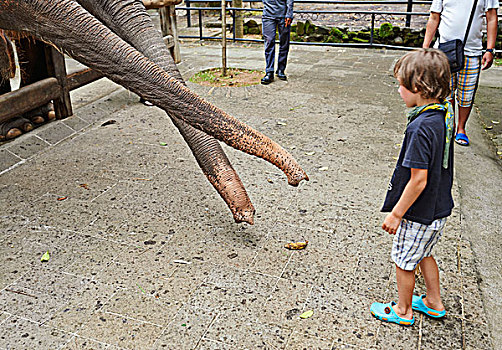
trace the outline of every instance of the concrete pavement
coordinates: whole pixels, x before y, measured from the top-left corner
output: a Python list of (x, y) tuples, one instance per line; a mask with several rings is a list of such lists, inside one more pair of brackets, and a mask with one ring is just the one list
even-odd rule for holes
[[(369, 313), (370, 302), (397, 299), (390, 251), (392, 238), (379, 228), (384, 216), (379, 211), (403, 136), (405, 113), (390, 67), (403, 52), (310, 47), (292, 47), (287, 71), (289, 79), (266, 86), (208, 88), (189, 83), (189, 87), (211, 102), (269, 136), (293, 154), (312, 179), (298, 188), (288, 188), (284, 175), (272, 165), (225, 147), (257, 210), (255, 225), (235, 224), (227, 208), (203, 176), (183, 140), (161, 110), (140, 105), (137, 97), (105, 79), (73, 92), (74, 117), (51, 123), (0, 147), (0, 227), (0, 348), (5, 349), (408, 349), (502, 349), (500, 254), (502, 250), (500, 207), (502, 196), (500, 189), (501, 168), (477, 124), (477, 114), (470, 119), (472, 148), (456, 148), (455, 210), (435, 253), (439, 264), (444, 301), (449, 313), (441, 322), (418, 316), (416, 325), (406, 329), (376, 321)], [(212, 45), (183, 44), (180, 68), (185, 79), (202, 69), (219, 66), (221, 48)], [(229, 67), (263, 69), (263, 48), (234, 46), (228, 52)], [(287, 241), (309, 240), (307, 250), (291, 252), (282, 247)], [(307, 309), (315, 312), (308, 320), (297, 317)], [(48, 263), (39, 262), (46, 250), (52, 255)], [(418, 280), (416, 293), (425, 292), (422, 278)], [(114, 119), (118, 123), (102, 126), (104, 122)]]

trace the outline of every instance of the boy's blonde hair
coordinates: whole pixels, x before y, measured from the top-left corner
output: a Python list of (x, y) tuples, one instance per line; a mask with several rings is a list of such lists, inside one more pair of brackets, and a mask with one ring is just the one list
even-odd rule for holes
[(428, 48), (424, 49), (422, 48), (410, 52), (399, 59), (394, 67), (394, 76), (399, 79), (401, 85), (412, 92), (419, 92), (422, 98), (444, 100), (450, 93), (450, 83), (451, 75), (448, 61), (446, 56), (441, 50)]

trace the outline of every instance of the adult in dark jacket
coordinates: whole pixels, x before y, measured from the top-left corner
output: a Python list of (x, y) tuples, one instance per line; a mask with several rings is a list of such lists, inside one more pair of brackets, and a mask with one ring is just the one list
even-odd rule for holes
[(293, 6), (294, 0), (263, 0), (264, 8), (262, 19), (262, 30), (265, 43), (266, 73), (265, 77), (261, 81), (262, 84), (270, 84), (274, 79), (275, 47), (276, 28), (279, 34), (279, 42), (278, 65), (276, 73), (278, 78), (282, 80), (287, 80), (285, 73), (289, 49), (291, 25), (293, 17)]

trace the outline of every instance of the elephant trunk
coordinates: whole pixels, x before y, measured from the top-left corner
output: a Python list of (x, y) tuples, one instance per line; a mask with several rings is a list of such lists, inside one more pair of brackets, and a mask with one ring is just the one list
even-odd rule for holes
[[(126, 0), (119, 2), (112, 0), (78, 0), (82, 6), (119, 36), (163, 69), (172, 77), (176, 78), (180, 83), (185, 84), (180, 73), (171, 57), (170, 53), (163, 41), (159, 31), (155, 29), (150, 17), (141, 2), (132, 0)], [(218, 141), (211, 136), (191, 126), (183, 121), (173, 117), (168, 114), (189, 146), (200, 167), (207, 178), (223, 199), (231, 211), (236, 222), (246, 222), (252, 225), (255, 210), (241, 180), (231, 164)]]
[(291, 155), (267, 137), (249, 127), (197, 96), (158, 66), (117, 36), (75, 2), (70, 0), (62, 0), (55, 2), (47, 0), (17, 1), (5, 1), (0, 3), (0, 17), (3, 23), (15, 30), (25, 30), (66, 50), (69, 54), (90, 67), (100, 71), (112, 80), (127, 88), (165, 110), (174, 116), (239, 150), (265, 159), (278, 167), (286, 174), (291, 185), (298, 185), (301, 180), (308, 179), (307, 175)]
[(166, 46), (160, 33), (154, 26), (142, 2), (137, 0), (77, 0), (83, 7), (102, 22), (121, 38), (127, 42), (163, 69), (172, 77), (183, 83), (183, 79)]
[[(254, 216), (255, 210), (241, 180), (231, 165), (217, 140), (192, 127), (185, 127), (187, 124), (173, 117), (173, 122), (180, 130), (183, 137), (191, 147), (196, 159), (204, 174), (210, 182), (217, 190), (220, 195), (226, 203), (233, 215), (235, 222), (246, 222), (252, 225), (254, 222)], [(198, 150), (205, 150), (203, 153)], [(179, 125), (184, 124), (185, 126)]]

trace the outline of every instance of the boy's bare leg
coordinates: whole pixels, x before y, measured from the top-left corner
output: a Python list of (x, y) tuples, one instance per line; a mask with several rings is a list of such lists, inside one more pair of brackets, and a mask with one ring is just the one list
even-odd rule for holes
[(442, 303), (440, 295), (440, 290), (439, 273), (437, 264), (434, 258), (431, 256), (423, 259), (420, 263), (420, 268), (424, 277), (425, 282), (427, 291), (426, 294), (426, 298), (423, 299), (424, 304), (428, 307), (438, 311), (442, 311), (445, 309)]
[(472, 108), (472, 104), (470, 107), (458, 107), (458, 120), (457, 133), (461, 133), (466, 134), (465, 127), (466, 127), (466, 123), (469, 117)]
[(396, 265), (396, 278), (397, 282), (398, 292), (399, 299), (397, 304), (393, 307), (398, 316), (405, 319), (412, 319), (413, 315), (412, 306), (412, 297), (415, 284), (415, 278), (414, 271), (407, 271), (400, 268)]

